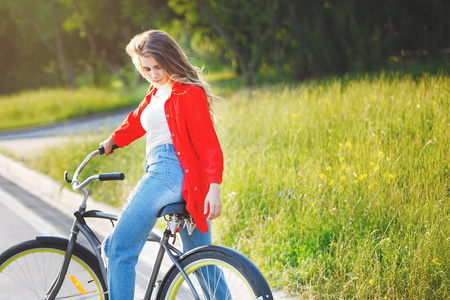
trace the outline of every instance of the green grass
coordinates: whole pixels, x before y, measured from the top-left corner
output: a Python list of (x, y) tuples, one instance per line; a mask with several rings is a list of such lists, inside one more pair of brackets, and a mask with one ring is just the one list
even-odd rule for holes
[(127, 93), (125, 90), (117, 89), (83, 88), (78, 90), (58, 89), (46, 89), (22, 92), (11, 96), (0, 96), (0, 130), (5, 130), (25, 127), (46, 124), (71, 118), (126, 107), (138, 103), (146, 92), (142, 88), (138, 89), (141, 93)]
[[(225, 170), (222, 194), (224, 209), (223, 216), (214, 222), (216, 241), (240, 250), (251, 258), (276, 288), (286, 287), (298, 296), (317, 298), (391, 299), (396, 298), (423, 299), (445, 299), (450, 297), (450, 257), (449, 182), (450, 119), (449, 96), (450, 78), (448, 74), (426, 75), (413, 77), (399, 73), (372, 76), (333, 78), (296, 84), (273, 85), (250, 90), (242, 89), (217, 103), (217, 127), (225, 157)], [(109, 182), (95, 185), (92, 196), (118, 206), (123, 203), (132, 187), (142, 174), (145, 144), (141, 141), (134, 145), (117, 151), (115, 156), (95, 158), (86, 173), (123, 171), (129, 179), (123, 184)], [(54, 149), (42, 159), (31, 162), (34, 167), (59, 179), (65, 169), (73, 170), (77, 163), (99, 144), (86, 142), (68, 146), (73, 152)], [(105, 139), (109, 132), (97, 139)]]

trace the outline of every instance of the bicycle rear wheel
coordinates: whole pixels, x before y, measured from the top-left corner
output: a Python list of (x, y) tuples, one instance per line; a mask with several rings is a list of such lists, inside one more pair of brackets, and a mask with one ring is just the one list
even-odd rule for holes
[[(200, 299), (217, 300), (250, 300), (260, 299), (270, 300), (274, 298), (264, 277), (254, 264), (247, 258), (238, 252), (229, 248), (217, 246), (205, 246), (188, 253), (181, 259), (180, 264), (192, 282)], [(179, 300), (195, 299), (185, 279), (180, 272), (174, 265), (168, 273), (162, 282), (156, 299), (169, 300), (181, 299)]]
[[(0, 299), (12, 299), (16, 300), (25, 299), (29, 300), (38, 299), (47, 299), (47, 293), (58, 274), (60, 268), (63, 261), (67, 245), (67, 240), (56, 238), (50, 238), (46, 237), (45, 240), (33, 240), (24, 242), (13, 247), (3, 253), (0, 257)], [(69, 268), (62, 286), (56, 299), (95, 299), (104, 300), (109, 298), (106, 294), (106, 287), (97, 261), (94, 255), (85, 248), (77, 244), (70, 262)]]

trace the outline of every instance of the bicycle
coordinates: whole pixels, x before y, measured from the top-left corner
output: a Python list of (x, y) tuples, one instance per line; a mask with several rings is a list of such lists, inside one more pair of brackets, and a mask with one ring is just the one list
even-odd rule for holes
[[(68, 171), (64, 175), (64, 180), (72, 184), (73, 191), (79, 191), (84, 195), (78, 209), (74, 214), (74, 221), (68, 239), (52, 236), (38, 236), (33, 240), (23, 242), (10, 248), (0, 255), (0, 299), (94, 299), (105, 300), (109, 299), (106, 277), (107, 272), (102, 257), (100, 240), (87, 224), (87, 219), (96, 218), (110, 220), (112, 224), (118, 220), (118, 216), (97, 210), (87, 210), (88, 191), (85, 186), (94, 181), (124, 180), (124, 173), (106, 173), (90, 176), (81, 183), (78, 178), (82, 170), (93, 157), (105, 153), (102, 147), (88, 154), (77, 168), (72, 179), (68, 179)], [(176, 203), (164, 207), (158, 216), (166, 218), (167, 224), (162, 236), (152, 231), (146, 241), (160, 244), (158, 252), (145, 294), (144, 299), (149, 300), (156, 294), (156, 299), (216, 299), (215, 294), (219, 289), (226, 292), (225, 300), (234, 299), (270, 300), (274, 298), (264, 277), (257, 267), (244, 255), (230, 248), (214, 245), (199, 247), (184, 254), (173, 245), (180, 226), (187, 226), (188, 233), (193, 231), (195, 224), (185, 207), (185, 203)], [(164, 256), (168, 256), (173, 264), (162, 280), (157, 280)], [(77, 242), (77, 238), (80, 232), (85, 236), (93, 251), (91, 251)], [(211, 283), (204, 279), (212, 277), (204, 275), (209, 272), (214, 272), (216, 281)], [(168, 242), (173, 238), (173, 243)]]

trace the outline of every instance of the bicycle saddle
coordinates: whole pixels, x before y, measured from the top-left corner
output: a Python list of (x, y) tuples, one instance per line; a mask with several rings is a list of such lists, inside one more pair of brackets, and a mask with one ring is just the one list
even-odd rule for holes
[(174, 203), (164, 206), (160, 211), (158, 215), (158, 217), (162, 217), (162, 216), (175, 214), (183, 216), (189, 216), (189, 214), (187, 210), (186, 209), (186, 203), (184, 202), (180, 202), (178, 203)]

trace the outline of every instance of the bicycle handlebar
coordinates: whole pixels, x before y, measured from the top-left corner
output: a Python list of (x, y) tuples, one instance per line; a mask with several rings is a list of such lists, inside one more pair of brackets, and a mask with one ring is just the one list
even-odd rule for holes
[[(100, 155), (105, 153), (104, 147), (101, 147), (87, 155), (86, 157), (76, 170), (71, 181), (67, 179), (68, 172), (66, 171), (64, 176), (66, 181), (72, 184), (73, 191), (79, 191), (91, 182), (95, 180), (105, 181), (116, 180), (123, 180), (125, 177), (123, 173), (105, 173), (91, 176), (81, 183), (78, 181), (78, 177), (82, 170), (93, 157), (100, 154)], [(119, 148), (115, 143), (111, 149), (113, 150)]]

